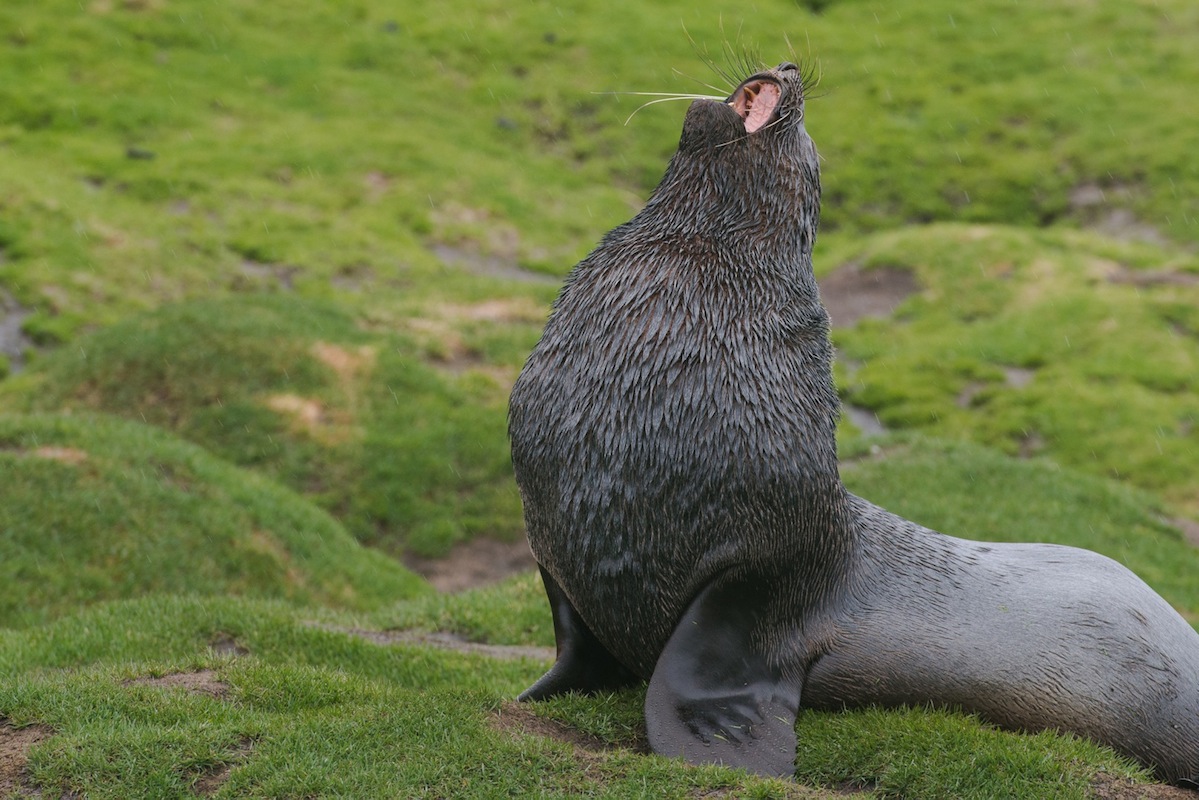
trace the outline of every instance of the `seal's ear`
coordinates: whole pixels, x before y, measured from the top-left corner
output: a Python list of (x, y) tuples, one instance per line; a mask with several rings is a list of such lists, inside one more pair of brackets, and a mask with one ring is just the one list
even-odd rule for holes
[(746, 136), (743, 120), (734, 110), (725, 104), (717, 101), (702, 99), (693, 102), (689, 108), (684, 122), (678, 149), (679, 153), (695, 153), (707, 151)]
[(687, 609), (663, 650), (649, 684), (646, 699), (646, 716), (649, 742), (655, 753), (682, 757), (691, 763), (718, 763), (769, 776), (793, 776), (797, 745), (794, 728), (799, 706), (800, 684), (784, 679), (763, 654), (755, 650), (751, 638), (754, 622), (764, 613), (754, 598), (761, 597), (763, 589), (738, 585), (721, 585), (720, 580), (706, 587)]

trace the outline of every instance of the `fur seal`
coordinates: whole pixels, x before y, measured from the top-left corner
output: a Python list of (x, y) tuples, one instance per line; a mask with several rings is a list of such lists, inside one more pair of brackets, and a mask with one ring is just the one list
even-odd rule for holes
[(557, 662), (520, 699), (613, 689), (648, 679), (645, 709), (650, 743), (655, 752), (782, 776), (794, 773), (796, 710), (924, 703), (963, 708), (1008, 729), (1069, 731), (1100, 741), (1152, 768), (1162, 779), (1184, 784), (1199, 779), (1199, 634), (1157, 594), (1125, 567), (1091, 551), (1052, 545), (985, 543), (952, 538), (911, 523), (848, 493), (839, 478), (835, 436), (840, 404), (832, 381), (829, 324), (810, 265), (819, 214), (818, 154), (804, 127), (805, 75), (786, 63), (747, 78), (726, 101), (696, 100), (687, 112), (677, 151), (643, 211), (609, 233), (569, 275), (543, 333), (510, 394), (509, 433), (529, 538), (550, 600), (557, 642)]

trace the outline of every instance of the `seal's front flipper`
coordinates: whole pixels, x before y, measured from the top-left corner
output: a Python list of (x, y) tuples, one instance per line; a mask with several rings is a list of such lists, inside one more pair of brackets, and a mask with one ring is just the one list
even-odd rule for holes
[(761, 620), (760, 607), (753, 599), (761, 596), (761, 588), (742, 586), (721, 587), (719, 582), (705, 588), (687, 609), (664, 648), (651, 679), (645, 701), (649, 742), (655, 753), (682, 757), (692, 763), (719, 763), (769, 776), (793, 776), (796, 751), (795, 723), (800, 699), (799, 679), (785, 680), (751, 639), (751, 633)]
[(641, 679), (617, 661), (593, 634), (554, 579), (545, 569), (541, 567), (541, 575), (551, 607), (558, 659), (546, 674), (518, 697), (520, 701), (539, 700), (572, 691), (587, 694), (603, 691), (611, 691), (635, 684)]

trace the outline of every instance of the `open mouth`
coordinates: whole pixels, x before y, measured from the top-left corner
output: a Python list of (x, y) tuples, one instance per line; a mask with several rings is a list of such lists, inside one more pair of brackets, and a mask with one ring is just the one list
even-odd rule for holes
[(766, 80), (756, 79), (747, 82), (737, 89), (728, 104), (743, 118), (747, 133), (753, 133), (768, 123), (774, 115), (780, 98), (780, 89), (775, 83)]

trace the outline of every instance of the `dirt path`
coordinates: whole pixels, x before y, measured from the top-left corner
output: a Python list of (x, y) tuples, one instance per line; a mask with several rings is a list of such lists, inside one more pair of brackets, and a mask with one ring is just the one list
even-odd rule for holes
[(0, 715), (0, 797), (18, 796), (32, 796), (25, 771), (30, 750), (38, 743), (51, 737), (55, 732), (47, 726), (35, 724), (20, 728), (15, 727), (5, 718)]
[(445, 557), (433, 559), (410, 556), (404, 559), (405, 565), (428, 580), (438, 591), (452, 593), (495, 583), (514, 574), (528, 571), (536, 567), (536, 563), (525, 539), (521, 537), (517, 542), (503, 542), (487, 539), (477, 539), (457, 545)]

